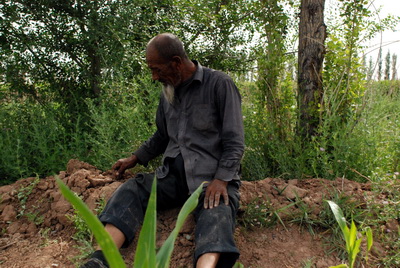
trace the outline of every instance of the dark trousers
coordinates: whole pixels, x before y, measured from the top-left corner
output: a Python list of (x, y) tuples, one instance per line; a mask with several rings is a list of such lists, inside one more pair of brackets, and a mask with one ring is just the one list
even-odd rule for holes
[[(204, 190), (200, 196), (198, 205), (194, 212), (196, 222), (195, 239), (196, 248), (195, 251), (195, 263), (202, 254), (213, 252), (217, 252), (221, 253), (220, 259), (217, 267), (232, 267), (240, 254), (233, 239), (236, 213), (239, 206), (239, 201), (240, 197), (239, 190), (240, 181), (233, 181), (228, 184), (229, 206), (225, 205), (222, 198), (219, 206), (212, 209), (204, 209), (203, 205), (204, 195)], [(108, 202), (104, 210), (99, 217), (103, 224), (109, 223), (115, 226), (124, 233), (126, 239), (123, 247), (127, 247), (133, 240), (136, 232), (143, 221), (148, 202), (150, 195), (154, 174), (139, 174), (134, 178), (130, 179), (119, 187)], [(174, 208), (182, 206), (189, 196), (189, 193), (186, 181), (182, 157), (180, 156), (174, 159), (168, 159), (169, 163), (169, 171), (168, 176), (157, 180), (157, 210), (162, 210)]]

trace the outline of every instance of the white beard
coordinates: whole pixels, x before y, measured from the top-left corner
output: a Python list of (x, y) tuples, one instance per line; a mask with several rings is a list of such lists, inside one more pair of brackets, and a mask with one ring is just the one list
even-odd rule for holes
[(164, 96), (170, 104), (172, 104), (174, 100), (175, 92), (175, 88), (170, 84), (163, 84), (162, 91)]

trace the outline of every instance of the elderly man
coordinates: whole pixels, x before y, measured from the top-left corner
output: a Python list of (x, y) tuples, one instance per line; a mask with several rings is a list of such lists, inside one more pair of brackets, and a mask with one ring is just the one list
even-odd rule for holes
[[(189, 196), (202, 182), (207, 181), (194, 214), (196, 221), (194, 263), (196, 267), (232, 267), (239, 255), (233, 237), (236, 213), (239, 205), (240, 163), (244, 150), (244, 138), (241, 108), (241, 98), (237, 88), (229, 76), (221, 72), (201, 66), (198, 62), (189, 60), (182, 43), (174, 34), (163, 33), (151, 39), (146, 48), (146, 60), (152, 74), (152, 79), (161, 82), (163, 89), (156, 116), (157, 131), (143, 145), (128, 158), (118, 160), (113, 167), (119, 177), (127, 170), (139, 164), (144, 165), (163, 153), (162, 165), (156, 170), (157, 186), (157, 209), (166, 209), (181, 206)], [(118, 188), (109, 201), (99, 218), (105, 224), (105, 228), (110, 234), (118, 248), (127, 246), (133, 241), (135, 232), (143, 220), (149, 197), (154, 174), (138, 174)], [(83, 267), (108, 267), (101, 251), (97, 250)]]

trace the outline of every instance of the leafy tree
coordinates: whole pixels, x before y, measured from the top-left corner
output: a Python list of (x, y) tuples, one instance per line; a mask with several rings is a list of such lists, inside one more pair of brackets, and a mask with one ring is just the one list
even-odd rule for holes
[(367, 80), (371, 80), (374, 72), (374, 65), (373, 61), (372, 56), (370, 56), (368, 64), (367, 73)]
[(245, 72), (251, 63), (248, 59), (254, 31), (254, 26), (253, 21), (256, 2), (243, 0), (210, 0), (212, 1), (190, 0), (178, 1), (174, 1), (175, 26), (176, 32), (181, 38), (188, 49), (188, 52), (193, 58), (200, 59), (202, 64), (217, 69), (232, 72)]
[(383, 67), (382, 60), (382, 48), (379, 49), (378, 62), (378, 67), (377, 80), (379, 81), (382, 79), (383, 71), (382, 65)]
[[(363, 43), (371, 38), (378, 32), (384, 29), (391, 28), (395, 20), (392, 16), (378, 21), (375, 20), (376, 13), (371, 12), (369, 8), (371, 0), (356, 0), (352, 1), (340, 0), (336, 15), (338, 19), (332, 19), (328, 21), (329, 33), (327, 41), (327, 50), (326, 59), (324, 67), (324, 83), (330, 87), (326, 90), (325, 99), (325, 112), (327, 116), (333, 115), (337, 115), (341, 116), (341, 121), (345, 123), (348, 119), (359, 106), (358, 103), (364, 95), (366, 74), (363, 69), (362, 58), (359, 53), (364, 50)], [(381, 51), (378, 60), (378, 79), (382, 76)]]
[(384, 80), (390, 80), (391, 62), (391, 58), (390, 51), (388, 51), (385, 58), (385, 65)]
[(288, 16), (284, 11), (282, 3), (275, 0), (264, 0), (258, 2), (258, 14), (257, 12), (260, 34), (261, 32), (260, 40), (265, 40), (265, 42), (261, 41), (257, 53), (258, 80), (257, 84), (260, 91), (261, 105), (266, 108), (268, 116), (275, 125), (271, 127), (281, 131), (281, 138), (285, 129), (281, 118), (284, 117), (283, 112), (284, 102), (288, 100), (283, 88), (279, 86), (279, 81), (283, 79), (283, 75), (285, 70), (286, 52), (286, 44)]
[(397, 80), (397, 55), (394, 53), (392, 56), (392, 80)]
[[(10, 83), (13, 90), (39, 98), (51, 97), (70, 104), (85, 98), (97, 98), (101, 95), (102, 85), (105, 80), (123, 76), (129, 78), (141, 70), (140, 64), (144, 45), (152, 35), (170, 26), (160, 17), (170, 11), (170, 6), (168, 1), (121, 1), (85, 1), (18, 0), (5, 2), (0, 8), (0, 13), (4, 19), (0, 22), (1, 50), (2, 63), (0, 71), (3, 75), (4, 81)], [(79, 105), (74, 105), (73, 109), (79, 108)]]

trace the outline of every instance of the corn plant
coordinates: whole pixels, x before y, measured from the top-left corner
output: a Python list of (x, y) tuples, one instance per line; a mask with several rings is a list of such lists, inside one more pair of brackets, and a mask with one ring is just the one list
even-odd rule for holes
[[(346, 220), (341, 209), (335, 202), (331, 201), (327, 201), (343, 234), (346, 244), (346, 249), (348, 256), (348, 261), (349, 265), (345, 264), (341, 264), (336, 266), (329, 267), (332, 268), (353, 268), (357, 255), (360, 251), (361, 242), (363, 237), (357, 238), (358, 230), (353, 220), (351, 223), (350, 229), (347, 225)], [(371, 249), (373, 243), (372, 230), (368, 227), (365, 232), (367, 239), (367, 247), (366, 260), (368, 260), (368, 253)]]
[[(179, 233), (179, 231), (188, 215), (194, 210), (198, 203), (198, 199), (202, 190), (203, 184), (198, 187), (197, 189), (184, 204), (178, 216), (176, 226), (158, 252), (156, 254), (156, 185), (157, 179), (154, 179), (151, 194), (146, 212), (142, 229), (140, 233), (134, 261), (134, 267), (153, 268), (151, 267), (164, 268), (168, 268), (171, 256), (174, 246), (174, 242)], [(125, 268), (126, 266), (120, 253), (109, 234), (104, 229), (103, 225), (95, 215), (90, 210), (82, 200), (78, 197), (58, 178), (57, 183), (63, 196), (72, 204), (88, 225), (102, 250), (110, 268)]]

